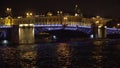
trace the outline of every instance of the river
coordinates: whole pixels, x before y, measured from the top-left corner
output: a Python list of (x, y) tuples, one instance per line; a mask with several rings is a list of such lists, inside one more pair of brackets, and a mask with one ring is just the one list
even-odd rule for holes
[(110, 40), (112, 41), (106, 40), (90, 40), (86, 41), (72, 42), (68, 42), (50, 43), (44, 43), (29, 45), (16, 45), (12, 46), (6, 45), (1, 45), (0, 48), (0, 68), (119, 68), (120, 60), (120, 45), (119, 41)]

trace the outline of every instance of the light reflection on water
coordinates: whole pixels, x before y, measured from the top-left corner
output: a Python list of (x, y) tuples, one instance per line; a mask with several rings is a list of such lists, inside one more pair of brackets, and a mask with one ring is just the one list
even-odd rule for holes
[(6, 68), (11, 66), (14, 67), (19, 66), (19, 62), (20, 64), (19, 60), (20, 61), (18, 57), (19, 56), (17, 52), (16, 48), (10, 47), (2, 47), (4, 48), (0, 48), (0, 67), (2, 68)]
[[(111, 42), (107, 42), (107, 43), (104, 41), (97, 40), (89, 42), (87, 41), (83, 42), (79, 42), (63, 43), (48, 43), (32, 45), (24, 45), (6, 46), (0, 46), (0, 67), (3, 68), (117, 68), (119, 67), (120, 59), (120, 44), (113, 44)], [(108, 44), (109, 43), (110, 43), (112, 44)]]
[(104, 45), (105, 46), (104, 44), (103, 46), (103, 41), (95, 41), (93, 42), (94, 46), (94, 49), (92, 51), (92, 58), (91, 59), (95, 61), (93, 63), (95, 64), (92, 64), (93, 68), (103, 68), (102, 64), (103, 66), (103, 61), (105, 57), (106, 56), (103, 56), (102, 52), (103, 54), (103, 49), (102, 51)]
[(58, 61), (61, 67), (62, 68), (68, 68), (71, 64), (71, 54), (70, 49), (68, 44), (64, 43), (61, 43), (57, 45), (57, 53)]
[(36, 68), (36, 64), (37, 58), (36, 60), (37, 54), (36, 49), (36, 45), (21, 45), (17, 47), (17, 49), (19, 52), (19, 57), (21, 61), (20, 60), (21, 66), (23, 68)]

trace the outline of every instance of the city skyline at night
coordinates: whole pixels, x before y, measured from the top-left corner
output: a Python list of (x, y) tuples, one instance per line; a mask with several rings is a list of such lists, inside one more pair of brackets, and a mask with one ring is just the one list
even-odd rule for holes
[(54, 13), (58, 10), (61, 10), (66, 13), (66, 12), (71, 13), (75, 12), (74, 11), (74, 8), (76, 4), (80, 7), (81, 11), (82, 12), (84, 16), (96, 16), (98, 15), (104, 17), (112, 17), (119, 18), (120, 16), (119, 11), (120, 13), (120, 4), (119, 6), (120, 1), (118, 0), (89, 0), (91, 1), (85, 0), (59, 0), (52, 1), (46, 0), (34, 0), (36, 1), (30, 0), (9, 0), (11, 1), (5, 0), (1, 0), (0, 3), (0, 16), (4, 16), (5, 14), (5, 10), (8, 6), (8, 8), (12, 8), (13, 17), (14, 16), (24, 15), (25, 13), (26, 12), (31, 11), (37, 14), (42, 13), (46, 13), (50, 11)]
[(119, 68), (120, 66), (120, 12), (120, 0), (0, 0), (0, 68)]

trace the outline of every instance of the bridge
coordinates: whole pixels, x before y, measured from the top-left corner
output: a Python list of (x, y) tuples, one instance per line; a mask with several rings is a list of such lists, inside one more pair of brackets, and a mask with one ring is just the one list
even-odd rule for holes
[[(27, 25), (24, 24), (19, 25), (22, 26), (20, 25), (27, 27), (27, 26), (31, 26), (35, 28), (34, 30), (36, 34), (37, 33), (42, 31), (46, 31), (57, 30), (62, 30), (60, 29), (69, 30), (74, 30), (72, 31), (76, 30), (81, 31), (88, 34), (92, 34), (92, 27), (88, 26), (80, 26), (76, 25), (78, 26), (74, 25), (68, 25), (65, 27), (62, 25), (32, 25), (34, 24), (29, 25), (25, 24)], [(120, 34), (120, 29), (116, 28), (106, 28), (107, 34)], [(0, 26), (0, 29), (9, 29), (13, 27), (14, 26)], [(4, 33), (4, 35), (6, 31), (3, 31), (2, 34)], [(0, 34), (0, 36), (1, 36), (1, 35)]]
[[(38, 33), (42, 31), (60, 30), (62, 29), (67, 30), (77, 31), (75, 30), (81, 31), (85, 33), (91, 35), (91, 34), (98, 35), (95, 37), (102, 38), (103, 35), (102, 34), (106, 35), (107, 34), (120, 34), (120, 29), (114, 28), (109, 28), (102, 26), (109, 20), (102, 18), (102, 19), (98, 17), (96, 18), (98, 19), (92, 18), (94, 19), (91, 19), (87, 18), (89, 19), (82, 18), (79, 16), (64, 16), (58, 15), (60, 16), (45, 16), (35, 17), (19, 18), (14, 18), (10, 17), (10, 16), (0, 20), (0, 25), (1, 23), (0, 27), (1, 31), (0, 29), (1, 34), (0, 32), (0, 37), (5, 37), (11, 33), (11, 37), (16, 37), (20, 38), (17, 40), (21, 43), (34, 43), (34, 34)], [(94, 21), (95, 25), (93, 28), (93, 26), (91, 27)], [(101, 28), (104, 27), (104, 30)]]

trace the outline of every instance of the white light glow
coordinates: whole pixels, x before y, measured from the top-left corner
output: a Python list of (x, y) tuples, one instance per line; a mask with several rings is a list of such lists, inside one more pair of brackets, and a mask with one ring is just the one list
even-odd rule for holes
[(103, 26), (98, 26), (100, 28)]
[(34, 24), (29, 24), (30, 26), (34, 26)]
[(3, 44), (8, 44), (8, 41), (7, 40), (3, 40), (2, 43)]
[(19, 27), (23, 27), (23, 24), (20, 24)]
[(24, 26), (30, 26), (28, 24), (24, 24)]
[(55, 35), (52, 37), (55, 39), (57, 39)]
[(94, 38), (93, 33), (92, 35), (91, 33), (90, 38)]

